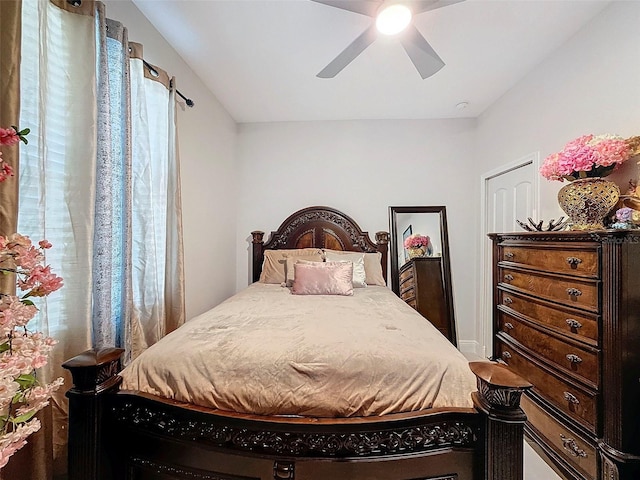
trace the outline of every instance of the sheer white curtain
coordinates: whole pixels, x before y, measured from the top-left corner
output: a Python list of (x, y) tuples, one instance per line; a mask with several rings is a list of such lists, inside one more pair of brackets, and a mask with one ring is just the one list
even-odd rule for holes
[(175, 85), (167, 90), (169, 84), (175, 84), (175, 79), (170, 80), (166, 72), (142, 60), (142, 45), (130, 42), (131, 111), (136, 112), (132, 117), (131, 127), (135, 140), (132, 144), (132, 184), (135, 206), (132, 210), (132, 281), (133, 311), (128, 325), (131, 356), (134, 357), (168, 333), (184, 323), (184, 290), (180, 182), (180, 175), (176, 139)]
[(47, 262), (64, 280), (65, 287), (48, 298), (38, 317), (42, 329), (60, 341), (44, 373), (47, 378), (65, 375), (65, 385), (54, 400), (54, 450), (57, 461), (65, 462), (67, 408), (63, 392), (72, 384), (59, 365), (65, 360), (91, 347), (119, 346), (126, 349), (129, 359), (184, 322), (184, 308), (179, 173), (176, 139), (175, 98), (167, 74), (158, 68), (147, 69), (141, 59), (141, 46), (129, 45), (125, 27), (105, 18), (104, 6), (85, 0), (78, 11), (65, 1), (24, 0), (21, 78), (21, 124), (32, 129), (28, 146), (21, 151), (18, 231), (35, 239), (47, 238), (54, 246), (47, 253)]
[[(67, 13), (47, 2), (24, 0), (23, 5), (21, 84), (21, 107), (20, 122), (31, 127), (28, 146), (21, 151), (18, 231), (38, 240), (46, 237), (55, 247), (47, 251), (46, 262), (65, 280), (63, 289), (40, 302), (41, 312), (36, 318), (42, 330), (59, 341), (48, 364), (41, 373), (47, 381), (65, 375), (65, 387), (70, 385), (70, 378), (64, 374), (60, 366), (64, 360), (91, 347), (91, 284), (94, 191), (96, 164), (96, 115), (95, 46), (86, 40), (95, 37), (94, 16)], [(63, 386), (52, 400), (54, 428), (54, 459), (65, 455), (66, 430), (60, 427), (66, 423), (67, 411)]]

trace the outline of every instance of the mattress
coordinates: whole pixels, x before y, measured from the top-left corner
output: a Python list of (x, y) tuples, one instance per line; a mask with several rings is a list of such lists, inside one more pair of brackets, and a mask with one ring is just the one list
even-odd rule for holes
[(289, 289), (278, 285), (255, 283), (211, 310), (189, 321), (148, 349), (122, 371), (123, 389), (144, 392), (197, 405), (230, 411), (263, 415), (292, 415), (322, 417), (346, 417), (380, 415), (442, 407), (472, 407), (470, 392), (475, 390), (475, 379), (464, 356), (425, 319), (385, 287), (376, 286), (354, 289), (354, 296), (292, 295)]

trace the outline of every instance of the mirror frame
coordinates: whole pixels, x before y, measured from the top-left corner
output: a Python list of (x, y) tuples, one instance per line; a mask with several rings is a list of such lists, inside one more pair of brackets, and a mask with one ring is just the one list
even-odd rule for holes
[(427, 213), (439, 215), (440, 237), (442, 251), (443, 285), (445, 293), (445, 301), (450, 324), (453, 328), (454, 333), (456, 331), (452, 287), (450, 259), (446, 213), (446, 206), (390, 206), (389, 209), (391, 242), (390, 247), (391, 267), (390, 271), (392, 291), (400, 297), (399, 286), (399, 282), (398, 241), (401, 237), (402, 233), (397, 231), (398, 226), (397, 215), (404, 213)]

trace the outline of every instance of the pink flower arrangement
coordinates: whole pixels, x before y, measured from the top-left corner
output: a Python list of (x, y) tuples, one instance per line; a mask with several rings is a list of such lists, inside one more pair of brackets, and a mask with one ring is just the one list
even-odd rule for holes
[(430, 242), (430, 237), (428, 236), (418, 234), (414, 234), (407, 237), (404, 241), (404, 247), (408, 249), (413, 248), (427, 247)]
[(540, 169), (540, 173), (549, 180), (567, 180), (572, 181), (579, 178), (598, 177), (605, 177), (627, 160), (635, 153), (630, 146), (630, 139), (626, 140), (619, 136), (606, 134), (595, 136), (590, 134), (578, 138), (566, 144), (562, 151), (548, 156)]
[[(28, 436), (39, 430), (41, 425), (35, 414), (47, 405), (52, 395), (63, 383), (63, 379), (59, 378), (48, 384), (41, 383), (37, 377), (36, 370), (47, 364), (48, 356), (56, 341), (40, 332), (33, 332), (28, 329), (28, 324), (35, 316), (38, 310), (31, 298), (46, 296), (62, 287), (62, 279), (52, 272), (50, 266), (44, 264), (45, 257), (44, 252), (53, 246), (46, 240), (41, 240), (36, 247), (28, 237), (16, 233), (6, 237), (0, 235), (0, 275), (15, 275), (17, 288), (21, 295), (0, 292), (0, 470), (6, 465), (12, 455), (26, 444)], [(0, 146), (13, 146), (21, 140), (25, 143), (29, 129), (19, 130), (15, 127), (5, 129), (0, 127)], [(0, 183), (12, 175), (14, 170), (0, 158)]]

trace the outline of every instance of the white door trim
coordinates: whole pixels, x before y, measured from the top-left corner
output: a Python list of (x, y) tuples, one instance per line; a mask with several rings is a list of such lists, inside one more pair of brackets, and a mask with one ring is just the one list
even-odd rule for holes
[(533, 152), (523, 157), (485, 173), (481, 175), (481, 199), (482, 203), (480, 216), (481, 226), (480, 246), (481, 258), (480, 272), (481, 278), (480, 284), (481, 290), (479, 311), (480, 317), (476, 334), (480, 345), (481, 352), (478, 352), (484, 357), (492, 356), (493, 332), (493, 293), (491, 273), (492, 271), (491, 246), (486, 240), (488, 233), (498, 233), (488, 231), (489, 226), (487, 225), (489, 202), (487, 195), (487, 183), (493, 178), (529, 164), (533, 165), (532, 191), (533, 217), (534, 221), (540, 209), (539, 201), (540, 197), (539, 192), (540, 185), (539, 180), (540, 152)]

